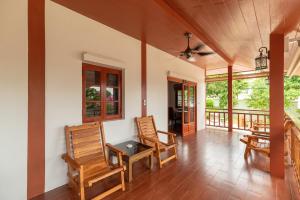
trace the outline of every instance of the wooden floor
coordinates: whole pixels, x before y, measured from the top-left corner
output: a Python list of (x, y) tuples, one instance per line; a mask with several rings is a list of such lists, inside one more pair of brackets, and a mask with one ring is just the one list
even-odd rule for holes
[[(287, 177), (285, 180), (271, 178), (268, 172), (269, 168), (269, 160), (263, 156), (252, 153), (248, 161), (244, 161), (243, 154), (245, 146), (239, 141), (240, 133), (229, 134), (225, 131), (214, 129), (207, 129), (192, 136), (188, 136), (184, 138), (178, 138), (178, 160), (169, 162), (160, 170), (156, 167), (151, 171), (146, 168), (143, 162), (136, 163), (134, 167), (133, 182), (129, 184), (127, 182), (125, 192), (116, 192), (106, 199), (127, 200), (139, 200), (143, 199), (166, 200), (194, 200), (205, 199), (209, 200), (226, 199), (230, 200), (241, 199), (257, 200), (258, 199), (269, 200), (281, 199), (286, 200), (299, 198), (294, 178), (290, 168), (286, 169)], [(63, 186), (36, 198), (33, 200), (48, 200), (52, 199), (59, 200), (75, 199), (74, 195), (67, 186)], [(91, 190), (88, 191), (87, 197), (89, 198), (115, 183), (118, 177), (112, 179), (94, 186)]]

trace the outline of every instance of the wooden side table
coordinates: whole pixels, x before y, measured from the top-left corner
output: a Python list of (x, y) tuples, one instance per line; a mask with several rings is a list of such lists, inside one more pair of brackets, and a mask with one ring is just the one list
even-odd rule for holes
[[(155, 150), (151, 147), (132, 140), (130, 140), (113, 146), (123, 152), (123, 156), (122, 158), (125, 163), (126, 163), (127, 167), (127, 181), (130, 182), (132, 181), (132, 169), (133, 163), (144, 158), (148, 158), (148, 165), (149, 169), (152, 169), (153, 165), (153, 150)], [(114, 152), (109, 152), (110, 156), (109, 156), (111, 159), (111, 156), (113, 153)]]

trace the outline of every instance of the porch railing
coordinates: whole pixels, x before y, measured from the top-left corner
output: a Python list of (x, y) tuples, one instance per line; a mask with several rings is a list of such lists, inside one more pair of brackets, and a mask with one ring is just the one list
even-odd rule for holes
[(293, 121), (293, 124), (290, 130), (290, 131), (287, 132), (286, 137), (287, 141), (285, 150), (286, 149), (288, 150), (287, 154), (288, 153), (291, 163), (293, 166), (296, 178), (297, 179), (298, 189), (300, 191), (300, 145), (300, 119), (299, 114), (297, 114), (291, 111), (289, 112), (290, 111), (286, 112), (286, 113), (291, 121)]
[[(269, 124), (269, 111), (263, 110), (257, 110), (237, 109), (233, 109), (233, 127), (234, 129), (245, 130), (250, 130), (250, 127), (251, 129), (253, 123), (265, 124), (265, 125)], [(206, 125), (215, 127), (228, 128), (228, 110), (226, 109), (216, 109), (206, 108)]]

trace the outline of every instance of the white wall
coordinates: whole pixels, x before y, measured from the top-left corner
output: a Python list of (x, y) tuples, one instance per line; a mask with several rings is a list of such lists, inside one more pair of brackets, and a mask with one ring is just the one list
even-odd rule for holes
[(193, 80), (197, 81), (197, 130), (202, 130), (205, 126), (205, 91), (204, 74), (204, 70), (175, 57), (151, 46), (147, 44), (147, 73), (148, 77), (147, 82), (147, 90), (148, 114), (155, 116), (156, 124), (158, 129), (163, 130), (167, 130), (168, 120), (168, 80), (167, 82), (168, 71), (176, 72), (180, 76), (181, 74), (183, 78), (187, 77)]
[(141, 60), (140, 56), (141, 42), (114, 30), (50, 1), (46, 1), (46, 106), (46, 191), (47, 191), (66, 183), (66, 164), (61, 160), (60, 155), (65, 152), (65, 138), (63, 129), (65, 125), (76, 124), (82, 122), (82, 64), (81, 56), (82, 52), (89, 52), (106, 57), (107, 59), (118, 60), (125, 69), (125, 119), (121, 120), (112, 121), (104, 123), (107, 142), (116, 143), (133, 137), (136, 135), (134, 123), (134, 117), (140, 115), (141, 111), (141, 106), (139, 106), (141, 101), (140, 73), (140, 66)]
[[(112, 60), (117, 60), (125, 70), (125, 119), (107, 122), (105, 122), (106, 140), (111, 143), (115, 143), (136, 137), (136, 133), (134, 121), (134, 117), (141, 115), (141, 81), (140, 77), (141, 51), (141, 43), (137, 40), (94, 21), (52, 2), (49, 0), (46, 1), (46, 156), (46, 191), (50, 190), (66, 183), (66, 164), (62, 161), (60, 157), (65, 151), (64, 125), (77, 124), (82, 122), (81, 112), (82, 102), (82, 91), (81, 87), (82, 81), (81, 73), (82, 67), (82, 63), (81, 56), (82, 52), (88, 52), (105, 57), (107, 61)], [(167, 70), (172, 70), (192, 77), (198, 80), (203, 80), (203, 70), (185, 62), (174, 58), (167, 54), (147, 45), (148, 67), (148, 105), (149, 113), (155, 115), (158, 127), (163, 130), (167, 130), (167, 112), (168, 108), (167, 95), (167, 83), (166, 74)], [(205, 107), (202, 105), (203, 91), (201, 91), (202, 83), (198, 85), (200, 90), (199, 95), (198, 110)], [(199, 121), (204, 118), (204, 110), (198, 115), (203, 117), (198, 117)], [(200, 123), (198, 129), (203, 128), (202, 123)]]
[(0, 173), (0, 199), (21, 200), (26, 199), (27, 195), (27, 108), (28, 103), (27, 77), (28, 72), (27, 55), (27, 1), (8, 0), (4, 1), (0, 1), (0, 66), (0, 92), (1, 96), (0, 113), (0, 152), (1, 156)]

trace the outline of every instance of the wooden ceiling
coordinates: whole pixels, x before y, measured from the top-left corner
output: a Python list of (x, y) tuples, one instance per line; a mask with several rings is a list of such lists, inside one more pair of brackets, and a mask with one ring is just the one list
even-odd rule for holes
[[(192, 47), (201, 42), (207, 45), (206, 50), (214, 50), (217, 54), (201, 57), (197, 57), (197, 61), (193, 64), (204, 68), (211, 69), (225, 68), (228, 64), (234, 64), (235, 68), (243, 70), (253, 68), (255, 58), (260, 46), (269, 46), (269, 33), (274, 32), (289, 34), (290, 37), (296, 37), (300, 19), (300, 0), (121, 0), (111, 0), (107, 1), (101, 0), (91, 0), (87, 1), (81, 0), (74, 1), (70, 0), (52, 0), (68, 8), (117, 30), (140, 40), (144, 39), (147, 43), (173, 55), (178, 57), (180, 51), (184, 50), (186, 46), (186, 41), (182, 34), (187, 31), (193, 33), (192, 43)], [(286, 64), (291, 59), (293, 52), (286, 53)]]

